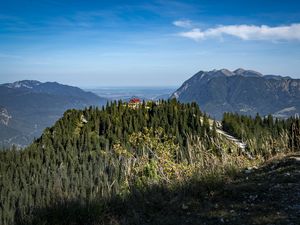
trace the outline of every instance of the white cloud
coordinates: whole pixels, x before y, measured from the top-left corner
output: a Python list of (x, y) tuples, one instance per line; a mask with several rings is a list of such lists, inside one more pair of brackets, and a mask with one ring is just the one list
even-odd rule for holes
[(297, 24), (293, 24), (285, 26), (278, 26), (272, 27), (265, 25), (258, 26), (252, 25), (237, 25), (219, 26), (215, 28), (211, 28), (204, 30), (198, 29), (200, 28), (195, 28), (189, 31), (179, 33), (180, 36), (192, 39), (198, 41), (210, 38), (219, 37), (220, 39), (224, 35), (228, 35), (233, 36), (239, 38), (243, 40), (253, 40), (276, 41), (287, 41), (296, 40), (300, 41), (300, 23), (295, 23)]
[(176, 20), (178, 21), (174, 21), (173, 24), (174, 25), (178, 27), (188, 28), (192, 27), (191, 21), (189, 20)]

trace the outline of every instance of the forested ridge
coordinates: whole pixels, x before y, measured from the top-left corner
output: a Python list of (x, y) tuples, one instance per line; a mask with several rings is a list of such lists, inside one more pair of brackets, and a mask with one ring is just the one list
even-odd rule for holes
[[(14, 149), (0, 151), (0, 224), (105, 224), (101, 218), (94, 219), (91, 215), (80, 214), (74, 209), (65, 222), (56, 220), (49, 209), (47, 216), (37, 215), (40, 209), (64, 204), (68, 202), (77, 202), (91, 213), (89, 205), (96, 201), (104, 202), (115, 197), (125, 199), (130, 193), (142, 191), (153, 185), (168, 187), (175, 181), (182, 184), (197, 175), (203, 175), (206, 171), (219, 164), (227, 168), (227, 163), (231, 162), (230, 166), (241, 165), (243, 161), (250, 164), (233, 145), (217, 134), (215, 124), (210, 128), (209, 119), (195, 103), (187, 104), (180, 103), (175, 100), (155, 102), (143, 102), (136, 108), (132, 108), (127, 104), (120, 101), (110, 103), (100, 109), (91, 107), (84, 110), (67, 110), (61, 119), (57, 121), (53, 127), (45, 129), (41, 137), (24, 150), (18, 151)], [(292, 119), (285, 121), (279, 121), (268, 119), (245, 117), (232, 114), (225, 114), (223, 122), (224, 129), (241, 138), (249, 141), (249, 150), (254, 157), (269, 157), (279, 151), (284, 152), (292, 150), (297, 151), (300, 145), (299, 119)], [(269, 145), (260, 144), (254, 135), (264, 135)], [(103, 205), (98, 205), (97, 212), (107, 212)], [(270, 141), (281, 138), (283, 142)], [(272, 150), (265, 149), (271, 146)]]
[[(174, 146), (186, 147), (187, 134), (192, 134), (204, 136), (211, 136), (207, 117), (201, 112), (196, 104), (181, 104), (173, 100), (166, 102), (142, 104), (138, 109), (132, 109), (127, 104), (120, 102), (114, 102), (101, 109), (91, 107), (85, 110), (67, 110), (64, 115), (53, 127), (45, 129), (43, 135), (30, 146), (22, 151), (11, 150), (0, 152), (1, 162), (0, 168), (1, 174), (0, 180), (1, 198), (1, 224), (11, 224), (16, 217), (30, 214), (32, 209), (53, 203), (59, 198), (74, 199), (92, 199), (97, 196), (106, 197), (121, 191), (126, 175), (126, 165), (122, 159), (122, 154), (128, 150), (128, 154), (138, 154), (134, 151), (143, 151), (129, 141), (129, 135), (145, 130), (149, 136), (155, 137), (155, 132), (159, 132), (159, 141), (167, 145), (169, 140)], [(187, 157), (184, 151), (177, 151), (177, 161)], [(206, 122), (200, 124), (199, 116), (204, 116)], [(207, 147), (210, 143), (208, 138), (204, 143)]]

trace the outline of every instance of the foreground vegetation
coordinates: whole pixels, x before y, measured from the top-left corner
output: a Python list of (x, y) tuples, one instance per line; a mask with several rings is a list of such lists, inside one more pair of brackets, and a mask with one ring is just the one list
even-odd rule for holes
[[(298, 150), (300, 145), (299, 120), (279, 121), (283, 124), (276, 133), (270, 132), (262, 134), (261, 139), (250, 136), (239, 136), (248, 142), (248, 151), (252, 153), (252, 158), (240, 151), (236, 145), (217, 133), (215, 125), (211, 127), (207, 116), (201, 112), (196, 104), (180, 104), (175, 99), (158, 103), (143, 103), (136, 109), (130, 108), (127, 104), (114, 102), (101, 109), (70, 110), (51, 128), (46, 129), (41, 137), (23, 151), (9, 150), (0, 153), (0, 205), (0, 224), (159, 224), (175, 224), (177, 217), (173, 217), (179, 209), (184, 211), (192, 206), (184, 204), (183, 199), (194, 200), (203, 205), (208, 197), (213, 196), (244, 168), (259, 164), (276, 155)], [(251, 130), (252, 124), (258, 118), (243, 120), (238, 115), (228, 115), (231, 119), (224, 117), (223, 126), (236, 135), (239, 127), (235, 125), (237, 120), (244, 129)], [(277, 122), (273, 121), (263, 126), (264, 130), (272, 131)]]
[(116, 225), (121, 224), (127, 225), (150, 224), (188, 225), (201, 224), (231, 224), (235, 225), (246, 224), (279, 224), (283, 225), (288, 224), (294, 225), (299, 224), (300, 214), (299, 202), (300, 198), (299, 191), (300, 185), (299, 181), (300, 177), (299, 169), (300, 165), (300, 155), (279, 156), (265, 163), (259, 168), (253, 167), (249, 169), (236, 173), (225, 174), (221, 177), (210, 179), (205, 178), (201, 179), (194, 179), (182, 185), (171, 188), (166, 186), (152, 186), (142, 191), (134, 191), (124, 199), (118, 196), (106, 201), (102, 200), (97, 200), (84, 204), (78, 201), (58, 202), (54, 205), (36, 210), (31, 218), (30, 222), (23, 222), (18, 224), (91, 224), (96, 225), (103, 224), (112, 224)]

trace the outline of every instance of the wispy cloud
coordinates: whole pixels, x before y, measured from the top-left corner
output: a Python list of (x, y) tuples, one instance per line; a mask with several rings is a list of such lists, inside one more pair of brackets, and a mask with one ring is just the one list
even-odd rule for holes
[(243, 40), (251, 40), (274, 41), (294, 41), (292, 40), (300, 41), (300, 23), (296, 23), (291, 25), (281, 26), (276, 26), (272, 27), (265, 25), (258, 26), (252, 25), (231, 25), (223, 26), (225, 25), (218, 26), (214, 28), (210, 28), (205, 30), (201, 30), (200, 28), (193, 28), (192, 30), (184, 32), (180, 32), (179, 35), (180, 36), (192, 39), (196, 41), (199, 41), (211, 38), (221, 38), (226, 35), (233, 36), (239, 38)]
[(173, 22), (173, 25), (178, 26), (176, 27), (190, 28), (192, 27), (192, 24), (190, 20), (177, 20)]

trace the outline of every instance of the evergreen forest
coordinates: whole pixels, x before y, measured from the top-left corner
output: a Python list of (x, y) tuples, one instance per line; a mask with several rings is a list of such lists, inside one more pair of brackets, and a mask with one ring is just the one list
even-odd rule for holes
[[(37, 139), (27, 148), (20, 150), (13, 148), (0, 150), (0, 225), (25, 224), (113, 224), (108, 208), (113, 207), (117, 212), (126, 211), (126, 207), (121, 207), (128, 198), (133, 195), (140, 199), (151, 188), (169, 188), (173, 190), (181, 188), (196, 179), (211, 180), (224, 172), (243, 166), (251, 165), (254, 160), (263, 161), (279, 153), (298, 151), (300, 147), (300, 120), (296, 118), (281, 120), (271, 117), (252, 117), (229, 113), (225, 113), (220, 127), (204, 113), (200, 111), (196, 103), (183, 104), (174, 99), (165, 101), (151, 102), (143, 102), (135, 108), (121, 101), (108, 103), (105, 107), (99, 108), (90, 107), (83, 110), (69, 110), (51, 127), (45, 129), (41, 137)], [(247, 145), (244, 151), (216, 131), (221, 128), (228, 133), (244, 141)], [(142, 220), (131, 211), (132, 221), (126, 224), (138, 224)], [(190, 190), (198, 188), (189, 186)]]

